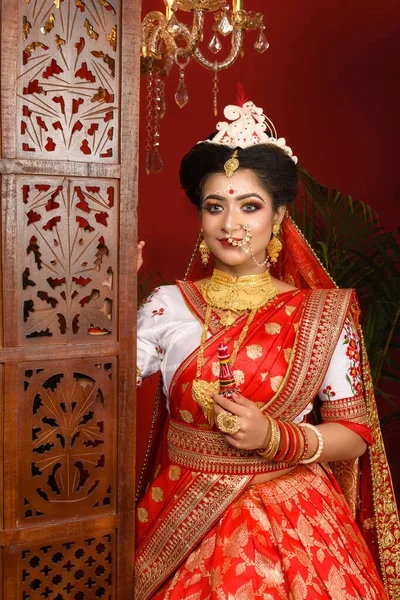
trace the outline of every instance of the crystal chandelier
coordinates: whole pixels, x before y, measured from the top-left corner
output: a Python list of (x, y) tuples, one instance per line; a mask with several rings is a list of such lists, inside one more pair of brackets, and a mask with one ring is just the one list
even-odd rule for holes
[[(185, 69), (193, 59), (205, 68), (213, 72), (213, 101), (214, 115), (218, 114), (219, 71), (229, 68), (243, 53), (243, 40), (245, 31), (260, 31), (253, 47), (261, 54), (270, 47), (264, 32), (263, 13), (244, 10), (244, 0), (232, 0), (230, 7), (225, 0), (164, 0), (165, 12), (153, 11), (147, 14), (142, 22), (141, 63), (141, 74), (147, 77), (146, 120), (146, 173), (157, 173), (161, 171), (163, 164), (159, 150), (160, 138), (160, 121), (166, 113), (165, 94), (165, 79), (175, 65), (179, 68), (178, 85), (174, 96), (178, 107), (183, 108), (189, 100), (189, 95), (185, 80)], [(204, 40), (205, 13), (213, 13), (212, 36), (208, 43), (209, 59), (204, 55), (199, 46)], [(227, 58), (218, 61), (217, 56), (223, 49), (223, 38), (230, 38), (230, 49)], [(181, 22), (178, 18), (178, 11), (193, 12), (191, 26)]]

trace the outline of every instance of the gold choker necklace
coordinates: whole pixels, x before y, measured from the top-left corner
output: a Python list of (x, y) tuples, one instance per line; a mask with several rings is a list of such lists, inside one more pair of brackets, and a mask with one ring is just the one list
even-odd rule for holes
[(279, 294), (271, 279), (269, 271), (267, 270), (259, 274), (239, 277), (234, 277), (218, 269), (214, 269), (212, 276), (199, 286), (202, 294), (207, 304), (215, 309), (227, 311), (227, 313), (221, 317), (221, 324), (227, 326), (232, 325), (236, 318), (233, 313), (240, 313), (249, 310), (257, 310), (273, 299)]

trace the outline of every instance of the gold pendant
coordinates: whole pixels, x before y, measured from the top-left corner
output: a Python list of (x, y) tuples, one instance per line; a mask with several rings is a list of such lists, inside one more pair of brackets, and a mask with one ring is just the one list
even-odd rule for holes
[(220, 317), (220, 323), (224, 326), (230, 327), (236, 320), (236, 316), (229, 310)]
[(193, 381), (192, 392), (193, 398), (200, 407), (205, 417), (210, 425), (213, 426), (215, 421), (214, 408), (214, 402), (210, 395), (219, 392), (219, 381), (211, 382), (204, 381), (204, 380), (197, 379)]

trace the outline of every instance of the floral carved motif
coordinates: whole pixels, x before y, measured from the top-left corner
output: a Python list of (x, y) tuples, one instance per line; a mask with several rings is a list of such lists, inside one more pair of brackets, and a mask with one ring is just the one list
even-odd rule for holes
[(115, 243), (117, 236), (117, 212), (115, 196), (118, 188), (115, 181), (92, 180), (89, 186), (87, 180), (58, 178), (24, 177), (18, 179), (19, 240), (18, 251), (18, 266), (22, 291), (19, 295), (20, 327), (20, 343), (37, 343), (37, 337), (43, 343), (64, 343), (68, 341), (81, 342), (90, 340), (95, 336), (114, 337), (115, 289), (115, 277), (117, 262)]
[(118, 162), (118, 122), (119, 100), (118, 93), (119, 51), (118, 26), (119, 0), (57, 0), (29, 1), (19, 0), (19, 54), (20, 58), (17, 95), (18, 103), (18, 118), (17, 129), (19, 133), (18, 156), (28, 158), (53, 158), (83, 161)]
[(114, 438), (113, 426), (115, 407), (112, 376), (113, 372), (113, 362), (95, 363), (89, 360), (67, 361), (64, 365), (51, 360), (45, 367), (24, 369), (25, 397), (19, 425), (21, 453), (19, 470), (20, 476), (20, 521), (29, 523), (33, 519), (68, 518), (76, 514), (83, 515), (86, 508), (89, 515), (106, 512), (112, 509), (114, 502), (113, 494)]

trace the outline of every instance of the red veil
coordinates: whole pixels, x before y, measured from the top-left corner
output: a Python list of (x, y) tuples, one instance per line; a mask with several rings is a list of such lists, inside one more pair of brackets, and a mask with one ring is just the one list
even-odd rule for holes
[[(400, 525), (392, 482), (382, 438), (370, 371), (361, 329), (358, 322), (359, 309), (356, 303), (352, 308), (352, 316), (361, 341), (362, 355), (362, 370), (366, 405), (373, 442), (362, 459), (330, 464), (334, 473), (378, 565), (389, 597), (393, 600), (400, 597)], [(271, 271), (274, 276), (299, 288), (332, 288), (337, 287), (300, 231), (287, 214), (283, 219), (280, 237), (283, 247), (278, 262)], [(167, 415), (160, 384), (155, 403), (148, 447), (138, 487), (137, 500), (145, 490), (147, 482), (151, 481), (155, 465), (162, 463), (162, 458), (165, 451), (165, 423)], [(213, 265), (209, 264), (205, 269), (201, 263), (199, 247), (202, 238), (199, 236), (184, 279), (198, 280), (211, 275)]]

